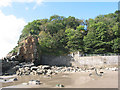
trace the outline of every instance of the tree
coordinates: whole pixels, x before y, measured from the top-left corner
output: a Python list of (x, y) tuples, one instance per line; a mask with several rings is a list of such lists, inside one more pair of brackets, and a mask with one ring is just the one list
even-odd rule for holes
[(104, 22), (97, 22), (99, 23), (92, 24), (89, 29), (90, 29), (88, 32), (87, 36), (84, 37), (85, 51), (87, 53), (104, 53), (112, 51), (111, 50), (110, 46), (111, 48), (111, 43), (109, 42), (109, 38), (107, 30), (108, 28)]
[(73, 29), (68, 28), (70, 29), (66, 29), (65, 32), (67, 40), (67, 43), (66, 48), (70, 50), (71, 52), (78, 51), (84, 52), (83, 51), (83, 36), (81, 32)]
[(94, 19), (89, 19), (87, 22), (87, 36), (84, 37), (84, 39), (85, 49), (86, 53), (117, 53), (119, 52), (119, 48), (118, 48), (120, 43), (119, 41), (120, 35), (120, 31), (118, 27), (119, 25), (119, 17), (118, 12), (114, 12), (116, 13), (112, 13), (105, 15), (100, 15), (98, 16)]
[(34, 35), (39, 36), (39, 45), (41, 50), (42, 48), (42, 52), (51, 54), (55, 54), (60, 55), (65, 53), (79, 51), (83, 53), (120, 53), (120, 29), (117, 27), (120, 27), (120, 22), (119, 24), (120, 18), (120, 11), (116, 11), (115, 13), (111, 13), (106, 15), (100, 15), (93, 19), (84, 20), (78, 19), (72, 16), (67, 17), (56, 15), (51, 16), (49, 19), (45, 19), (35, 20), (33, 22), (27, 23), (29, 24), (25, 26), (23, 30), (19, 40), (21, 40), (30, 35)]

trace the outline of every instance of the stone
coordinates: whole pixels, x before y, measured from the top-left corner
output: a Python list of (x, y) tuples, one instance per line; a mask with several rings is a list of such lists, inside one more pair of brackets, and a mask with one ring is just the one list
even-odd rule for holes
[(17, 70), (16, 75), (20, 75), (20, 72), (18, 71)]
[(42, 69), (42, 65), (41, 65), (37, 67), (40, 69)]
[(105, 73), (103, 72), (98, 72), (102, 75)]
[(28, 67), (23, 68), (26, 70), (24, 71), (27, 71), (31, 69)]
[(51, 67), (47, 65), (42, 66), (42, 69), (51, 69)]
[(115, 71), (118, 71), (118, 68), (116, 68)]
[(117, 71), (118, 68), (114, 67), (115, 68), (111, 68), (112, 71)]
[(10, 59), (12, 60), (15, 60), (16, 55), (12, 56), (11, 57)]
[(40, 85), (40, 81), (38, 80), (31, 80), (27, 83), (30, 85)]
[(53, 71), (49, 70), (48, 69), (47, 74), (52, 74), (52, 72)]
[(34, 75), (37, 75), (37, 72), (33, 70), (32, 73), (33, 71)]
[(62, 69), (62, 72), (66, 72), (66, 69)]
[(34, 75), (34, 73), (32, 72), (30, 72), (30, 75)]
[(90, 73), (89, 76), (92, 76), (92, 73)]
[(35, 66), (34, 66), (30, 68), (32, 69), (30, 70), (37, 70), (39, 68)]
[(109, 68), (105, 68), (105, 70), (109, 70)]
[(67, 71), (71, 71), (70, 68), (67, 68)]
[(79, 69), (78, 72), (81, 72), (81, 69)]
[(37, 70), (37, 74), (39, 75), (43, 74), (43, 70)]
[(14, 78), (13, 81), (18, 81), (18, 79), (16, 78)]
[(28, 71), (23, 74), (27, 75), (30, 75), (30, 71)]
[(21, 72), (24, 72), (24, 69), (23, 68), (19, 68), (20, 73)]
[(65, 86), (60, 84), (59, 87), (63, 87)]
[(56, 87), (60, 87), (60, 88), (65, 86), (61, 84), (56, 84)]
[(5, 79), (4, 81), (6, 82), (8, 80)]

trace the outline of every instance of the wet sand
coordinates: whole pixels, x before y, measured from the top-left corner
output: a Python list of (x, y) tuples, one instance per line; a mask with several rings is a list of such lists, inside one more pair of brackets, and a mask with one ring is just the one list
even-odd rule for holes
[[(91, 76), (90, 78), (89, 73), (91, 72), (87, 72), (73, 73), (62, 73), (55, 75), (51, 77), (43, 76), (24, 76), (18, 77), (18, 81), (8, 83), (4, 83), (3, 82), (2, 87), (13, 88), (57, 88), (56, 85), (57, 84), (62, 84), (66, 87), (63, 88), (118, 88), (118, 71), (105, 71), (105, 73), (102, 77), (96, 76)], [(26, 83), (30, 80), (40, 80), (41, 84), (39, 85), (24, 85), (21, 83)]]

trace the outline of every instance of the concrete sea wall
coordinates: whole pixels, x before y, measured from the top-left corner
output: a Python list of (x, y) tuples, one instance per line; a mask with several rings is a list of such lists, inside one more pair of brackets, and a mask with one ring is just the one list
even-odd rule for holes
[(101, 66), (110, 65), (108, 66), (114, 65), (118, 65), (118, 61), (120, 61), (119, 58), (120, 60), (120, 56), (116, 55), (118, 56), (111, 55), (113, 56), (86, 56), (82, 57), (78, 54), (73, 54), (75, 55), (70, 54), (72, 55), (60, 56), (54, 56), (46, 55), (42, 56), (42, 60), (41, 64), (53, 65), (62, 66)]
[(71, 66), (72, 57), (70, 56), (65, 55), (67, 56), (57, 56), (47, 55), (43, 55), (42, 58), (41, 64), (46, 65), (50, 65), (63, 66)]
[(109, 66), (114, 65), (115, 66), (116, 64), (117, 66), (120, 58), (120, 56), (90, 56), (80, 57), (80, 56), (76, 54), (74, 57), (74, 62), (75, 62), (77, 66), (85, 66), (83, 65), (92, 66), (103, 66), (108, 65)]

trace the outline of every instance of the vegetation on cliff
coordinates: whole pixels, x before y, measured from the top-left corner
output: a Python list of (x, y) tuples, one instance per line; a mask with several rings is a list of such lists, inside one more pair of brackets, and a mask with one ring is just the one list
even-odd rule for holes
[(95, 53), (93, 54), (102, 53), (120, 53), (120, 29), (118, 28), (120, 24), (119, 23), (119, 18), (120, 20), (119, 14), (120, 12), (118, 11), (114, 12), (116, 13), (112, 13), (105, 15), (100, 15), (98, 16), (94, 19), (84, 20), (78, 19), (74, 17), (70, 16), (67, 18), (63, 16), (60, 16), (56, 15), (52, 16), (48, 19), (33, 20), (35, 21), (29, 23), (25, 26), (18, 42), (21, 42), (25, 38), (30, 35), (36, 36), (39, 38), (39, 42), (38, 46), (42, 53), (47, 54), (59, 55), (64, 54), (71, 52), (79, 51), (82, 53)]

